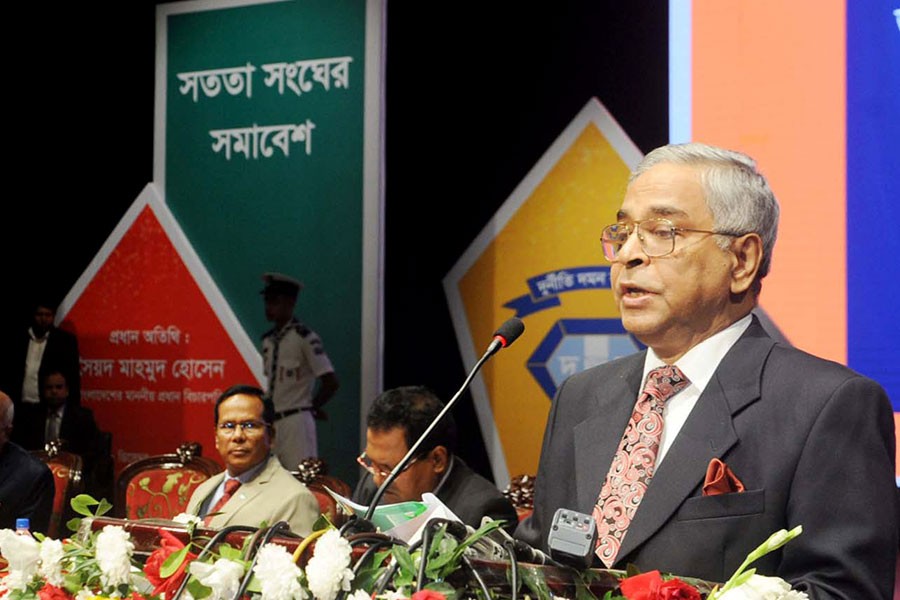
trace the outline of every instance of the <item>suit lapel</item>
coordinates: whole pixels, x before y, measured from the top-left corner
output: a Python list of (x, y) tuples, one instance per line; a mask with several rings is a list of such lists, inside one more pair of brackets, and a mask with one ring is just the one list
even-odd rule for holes
[(265, 467), (254, 479), (247, 483), (241, 485), (226, 505), (228, 509), (223, 525), (229, 525), (243, 508), (248, 505), (265, 490), (265, 485), (273, 478), (277, 465), (277, 459), (270, 456)]
[(721, 458), (738, 440), (733, 424), (733, 415), (760, 397), (761, 373), (766, 357), (774, 344), (754, 318), (754, 322), (725, 356), (696, 404), (653, 478), (629, 527), (618, 554), (621, 559), (650, 537), (667, 522), (680, 506), (703, 482), (709, 461), (715, 457)]
[(589, 406), (584, 407), (588, 417), (574, 427), (575, 465), (578, 510), (590, 513), (595, 503), (627, 423), (631, 416), (641, 382), (645, 352), (640, 352), (622, 360), (615, 370), (603, 380), (596, 382), (596, 390)]
[(205, 486), (205, 494), (202, 495), (202, 498), (192, 512), (196, 516), (203, 517), (210, 510), (209, 501), (212, 495), (225, 477), (225, 471), (222, 471), (203, 482), (199, 486)]

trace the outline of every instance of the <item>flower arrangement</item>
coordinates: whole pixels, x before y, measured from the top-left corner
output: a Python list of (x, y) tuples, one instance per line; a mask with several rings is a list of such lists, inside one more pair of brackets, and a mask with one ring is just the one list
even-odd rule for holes
[[(470, 564), (468, 557), (477, 541), (501, 525), (492, 521), (462, 540), (448, 533), (446, 524), (440, 524), (432, 536), (426, 531), (421, 545), (385, 544), (373, 543), (354, 564), (354, 548), (331, 523), (319, 522), (315, 532), (300, 542), (293, 554), (282, 545), (249, 535), (240, 549), (223, 542), (210, 549), (194, 532), (200, 521), (194, 516), (182, 515), (175, 519), (185, 526), (189, 535), (188, 544), (161, 528), (159, 546), (142, 562), (135, 559), (133, 542), (125, 528), (114, 525), (62, 540), (18, 534), (10, 530), (0, 530), (0, 554), (9, 562), (5, 573), (0, 570), (0, 600), (232, 600), (401, 600), (455, 600), (513, 595), (508, 590), (494, 594), (482, 580), (478, 590), (471, 590), (460, 575)], [(622, 574), (617, 587), (598, 598), (585, 581), (574, 595), (579, 600), (705, 600), (701, 591), (708, 592), (706, 600), (799, 600), (807, 597), (780, 579), (758, 575), (748, 566), (755, 560), (787, 543), (803, 530), (779, 531), (753, 552), (724, 586), (704, 589), (691, 580), (655, 572)], [(528, 569), (523, 581), (523, 591), (540, 600), (560, 600), (538, 576), (536, 569)], [(72, 501), (73, 510), (84, 516), (99, 517), (111, 508), (108, 503), (82, 495)], [(302, 569), (299, 563), (307, 549), (312, 553)], [(74, 532), (78, 529), (80, 518), (68, 524)]]

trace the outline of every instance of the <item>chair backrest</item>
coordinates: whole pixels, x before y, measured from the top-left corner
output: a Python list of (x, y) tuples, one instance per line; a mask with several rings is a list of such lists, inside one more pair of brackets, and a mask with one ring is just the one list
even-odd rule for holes
[(535, 477), (531, 475), (519, 475), (511, 479), (510, 483), (503, 492), (513, 505), (517, 512), (519, 521), (523, 520), (533, 512), (533, 506)]
[(53, 474), (55, 489), (52, 511), (47, 533), (47, 537), (56, 538), (66, 533), (65, 524), (68, 519), (74, 516), (74, 512), (70, 508), (70, 500), (83, 491), (83, 463), (80, 455), (61, 450), (61, 445), (57, 442), (51, 442), (46, 445), (45, 450), (37, 451), (31, 451), (33, 455), (48, 465)]
[(352, 494), (352, 489), (350, 485), (336, 477), (327, 474), (328, 468), (326, 462), (320, 458), (306, 458), (298, 466), (298, 470), (292, 472), (295, 478), (304, 483), (317, 499), (322, 514), (327, 516), (332, 523), (338, 526), (342, 525), (348, 517), (339, 508), (337, 502), (325, 488), (328, 488), (342, 496), (349, 498)]
[(201, 483), (222, 470), (222, 466), (210, 458), (201, 456), (202, 447), (196, 442), (181, 444), (175, 453), (152, 456), (132, 462), (123, 469), (116, 481), (116, 497), (112, 512), (116, 517), (130, 519), (157, 518), (170, 519), (183, 512), (195, 488)]

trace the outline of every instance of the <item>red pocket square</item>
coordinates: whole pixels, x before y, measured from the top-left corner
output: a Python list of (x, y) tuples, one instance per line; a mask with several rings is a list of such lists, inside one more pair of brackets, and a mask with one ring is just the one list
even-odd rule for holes
[(726, 464), (718, 458), (713, 458), (710, 462), (707, 469), (703, 489), (703, 496), (719, 495), (720, 494), (743, 492), (745, 488), (743, 484)]

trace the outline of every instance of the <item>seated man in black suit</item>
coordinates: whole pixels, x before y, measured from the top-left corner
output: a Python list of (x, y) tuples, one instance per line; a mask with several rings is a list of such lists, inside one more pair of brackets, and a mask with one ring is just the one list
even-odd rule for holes
[(99, 482), (95, 468), (100, 458), (100, 447), (101, 435), (91, 409), (81, 406), (78, 398), (70, 394), (68, 379), (62, 369), (52, 367), (43, 374), (40, 385), (42, 410), (41, 418), (28, 422), (18, 422), (19, 438), (23, 447), (27, 450), (44, 450), (49, 442), (59, 442), (62, 450), (79, 455), (82, 459), (83, 478), (86, 492), (98, 498), (109, 492), (108, 482)]
[(46, 533), (52, 510), (55, 490), (53, 476), (49, 467), (18, 445), (9, 440), (13, 425), (14, 410), (12, 401), (8, 395), (0, 390), (0, 529), (14, 529), (18, 518), (28, 518), (31, 532)]
[[(464, 523), (477, 529), (480, 525), (483, 517), (504, 521), (507, 531), (512, 531), (517, 523), (517, 513), (511, 503), (494, 484), (472, 470), (453, 452), (456, 441), (456, 426), (449, 412), (438, 423), (407, 466), (384, 492), (380, 503), (394, 503), (406, 501), (421, 501), (423, 493), (432, 492)], [(365, 450), (357, 460), (367, 471), (355, 489), (352, 500), (367, 506), (384, 480), (441, 411), (445, 407), (434, 393), (425, 387), (407, 386), (385, 391), (374, 400), (367, 417), (367, 442)]]

